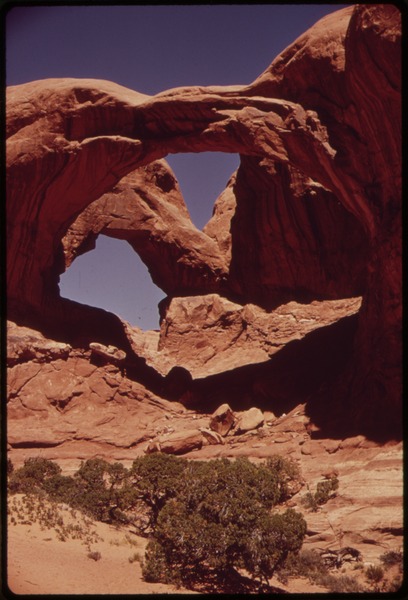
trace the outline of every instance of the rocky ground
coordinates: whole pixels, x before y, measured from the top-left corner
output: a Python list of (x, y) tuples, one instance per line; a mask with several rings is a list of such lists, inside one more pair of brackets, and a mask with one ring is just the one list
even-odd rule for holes
[[(378, 564), (379, 558), (384, 552), (401, 550), (403, 531), (402, 496), (402, 442), (377, 443), (362, 435), (339, 438), (327, 437), (312, 421), (305, 403), (298, 404), (287, 413), (275, 414), (254, 405), (251, 409), (239, 410), (220, 407), (218, 422), (213, 412), (189, 409), (180, 402), (165, 400), (128, 378), (116, 364), (92, 364), (92, 351), (82, 353), (68, 346), (45, 338), (38, 332), (10, 324), (9, 333), (9, 387), (8, 454), (15, 467), (21, 466), (27, 457), (40, 456), (57, 461), (66, 473), (74, 473), (82, 460), (97, 456), (129, 466), (137, 455), (159, 450), (193, 459), (246, 456), (257, 462), (276, 454), (292, 458), (300, 467), (302, 482), (289, 504), (304, 513), (309, 528), (303, 548), (336, 551), (348, 546), (361, 552), (363, 565)], [(27, 581), (40, 585), (33, 575), (32, 561), (33, 549), (39, 544), (36, 561), (46, 557), (52, 545), (22, 525), (12, 529), (9, 544), (13, 577), (25, 572), (18, 586)], [(339, 485), (336, 495), (315, 512), (305, 507), (303, 501), (308, 491), (315, 492), (317, 484), (334, 474), (338, 477)], [(105, 564), (88, 560), (82, 563), (84, 570), (84, 593), (94, 580), (112, 589), (104, 578), (89, 578)], [(154, 592), (136, 576), (137, 568), (125, 564), (121, 568), (134, 574), (127, 584), (132, 590)], [(78, 556), (75, 544), (66, 557), (68, 544), (60, 547), (63, 562), (75, 566)], [(44, 578), (44, 594), (55, 582), (55, 578)], [(114, 555), (104, 547), (101, 551), (106, 560)]]
[[(168, 413), (163, 411), (148, 421), (149, 407), (141, 407), (139, 414), (140, 421), (146, 420), (145, 438), (129, 448), (118, 447), (106, 441), (71, 440), (54, 447), (11, 448), (8, 455), (17, 467), (29, 456), (41, 456), (58, 462), (67, 473), (77, 470), (81, 460), (96, 456), (130, 465), (134, 458), (144, 453), (155, 440), (160, 440), (164, 449), (194, 459), (247, 456), (256, 461), (276, 454), (291, 458), (299, 465), (305, 483), (291, 501), (292, 505), (304, 510), (301, 500), (308, 490), (315, 491), (318, 482), (324, 480), (327, 474), (337, 473), (339, 488), (337, 495), (315, 513), (307, 511), (308, 535), (305, 544), (309, 547), (340, 549), (343, 545), (359, 548), (366, 562), (375, 562), (383, 552), (400, 548), (402, 544), (402, 441), (379, 445), (361, 436), (337, 440), (314, 437), (308, 429), (309, 420), (304, 413), (304, 404), (296, 407), (288, 415), (277, 418), (265, 411), (265, 425), (238, 435), (229, 435), (223, 438), (221, 443), (209, 443), (199, 430), (208, 428), (212, 416), (179, 408), (179, 412)], [(123, 436), (131, 434), (123, 423)]]
[[(380, 556), (389, 550), (401, 551), (403, 530), (402, 511), (402, 443), (392, 443), (379, 446), (360, 436), (342, 440), (314, 439), (307, 429), (308, 420), (304, 413), (304, 406), (298, 406), (288, 415), (275, 419), (271, 413), (264, 413), (265, 423), (260, 427), (242, 434), (226, 436), (221, 444), (209, 444), (186, 452), (184, 456), (193, 459), (246, 456), (258, 461), (275, 454), (292, 458), (300, 467), (305, 482), (288, 504), (304, 513), (308, 526), (304, 549), (335, 550), (350, 546), (361, 552), (364, 567), (378, 565)], [(119, 532), (106, 525), (94, 523), (94, 527), (102, 539), (92, 545), (92, 551), (101, 553), (102, 559), (96, 562), (88, 558), (86, 550), (78, 541), (57, 541), (53, 532), (40, 532), (36, 525), (21, 525), (9, 527), (9, 583), (14, 592), (21, 593), (166, 593), (176, 591), (162, 584), (148, 584), (142, 580), (139, 562), (129, 563), (133, 548), (128, 544), (116, 546), (112, 540), (125, 537), (126, 531)], [(129, 449), (115, 449), (107, 443), (77, 442), (77, 450), (72, 443), (53, 448), (11, 449), (10, 457), (17, 467), (27, 456), (38, 455), (57, 461), (67, 474), (77, 470), (81, 458), (100, 456), (110, 460), (119, 460), (129, 467), (133, 458), (147, 450), (147, 442), (142, 442)], [(159, 433), (162, 440), (171, 437), (174, 429), (181, 440), (203, 427), (207, 429), (211, 420), (209, 416), (181, 410), (151, 423), (150, 435), (155, 439)], [(336, 495), (315, 512), (305, 508), (302, 501), (308, 489), (315, 491), (317, 483), (332, 473), (337, 473), (339, 488)], [(319, 592), (325, 589), (312, 584), (305, 578), (296, 578), (285, 585), (277, 581), (270, 582), (290, 592)], [(355, 563), (346, 564), (340, 569), (334, 569), (335, 577), (345, 573), (364, 582), (363, 571), (358, 571)], [(139, 538), (137, 550), (142, 556), (146, 541)]]

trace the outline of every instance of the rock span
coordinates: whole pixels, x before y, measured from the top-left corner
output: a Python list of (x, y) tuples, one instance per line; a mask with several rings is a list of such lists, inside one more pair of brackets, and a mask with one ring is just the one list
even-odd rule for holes
[[(162, 308), (162, 317), (175, 296), (218, 294), (239, 305), (255, 304), (269, 312), (290, 301), (305, 303), (363, 296), (353, 348), (338, 383), (320, 391), (321, 410), (327, 410), (328, 401), (357, 426), (394, 435), (400, 427), (401, 393), (401, 171), (400, 12), (392, 5), (355, 5), (325, 17), (284, 51), (258, 79), (248, 86), (178, 88), (150, 97), (106, 81), (59, 79), (33, 82), (7, 89), (7, 122), (8, 316), (18, 324), (37, 328), (59, 342), (85, 347), (91, 342), (114, 346), (126, 353), (128, 372), (156, 393), (163, 387), (162, 376), (137, 355), (126, 325), (114, 315), (59, 298), (58, 277), (79, 253), (89, 250), (100, 233), (128, 240), (148, 266), (155, 282), (170, 296)], [(214, 216), (201, 233), (191, 224), (174, 175), (162, 159), (169, 153), (219, 151), (240, 153), (240, 167), (216, 203)]]

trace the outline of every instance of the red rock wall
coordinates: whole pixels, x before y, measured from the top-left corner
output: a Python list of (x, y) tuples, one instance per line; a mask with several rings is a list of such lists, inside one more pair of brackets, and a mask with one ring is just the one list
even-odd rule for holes
[[(384, 410), (394, 426), (398, 420), (401, 397), (401, 171), (400, 12), (391, 5), (357, 5), (324, 18), (280, 55), (252, 85), (246, 87), (178, 88), (151, 98), (106, 82), (79, 80), (49, 80), (9, 88), (7, 99), (8, 123), (7, 161), (8, 269), (9, 316), (18, 322), (53, 326), (55, 331), (75, 327), (76, 316), (68, 316), (58, 293), (58, 276), (69, 262), (70, 249), (60, 243), (78, 216), (94, 201), (127, 203), (130, 197), (140, 208), (158, 182), (145, 179), (145, 193), (137, 169), (173, 152), (198, 152), (212, 150), (241, 153), (241, 166), (229, 193), (217, 202), (217, 213), (203, 234), (187, 223), (182, 202), (165, 204), (166, 190), (162, 189), (164, 202), (149, 207), (156, 221), (150, 228), (135, 224), (101, 222), (103, 232), (129, 240), (149, 267), (157, 284), (170, 294), (216, 291), (244, 303), (250, 301), (269, 308), (289, 299), (333, 298), (363, 293), (364, 298), (354, 351), (342, 394), (361, 417), (376, 420)], [(83, 239), (92, 242), (93, 229), (84, 225)], [(218, 218), (235, 203), (234, 218)], [(131, 188), (132, 176), (138, 180), (135, 199)], [(118, 321), (116, 339), (125, 336)], [(98, 317), (96, 312), (92, 330), (98, 331)], [(159, 220), (165, 225), (161, 234), (156, 226)]]
[(365, 289), (367, 253), (367, 238), (361, 225), (338, 201), (334, 194), (289, 165), (252, 157), (242, 157), (241, 167), (238, 171), (235, 191), (237, 206), (231, 225), (232, 246), (231, 251), (230, 284), (246, 302), (254, 302), (270, 310), (283, 302), (293, 300), (308, 302), (314, 299), (330, 299), (362, 295)]

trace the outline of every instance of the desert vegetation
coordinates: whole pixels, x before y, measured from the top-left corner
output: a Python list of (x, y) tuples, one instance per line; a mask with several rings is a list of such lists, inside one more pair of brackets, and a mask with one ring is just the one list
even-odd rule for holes
[[(312, 583), (332, 592), (395, 591), (400, 587), (402, 579), (402, 555), (399, 551), (385, 553), (381, 558), (381, 563), (364, 568), (359, 552), (344, 548), (340, 554), (302, 549), (307, 527), (303, 514), (286, 505), (299, 486), (301, 475), (296, 464), (287, 459), (277, 456), (256, 464), (245, 458), (236, 459), (190, 460), (160, 453), (135, 458), (129, 470), (120, 463), (109, 463), (101, 458), (84, 461), (72, 476), (63, 475), (57, 463), (41, 458), (29, 458), (19, 470), (8, 464), (9, 499), (8, 507), (10, 527), (37, 522), (43, 530), (51, 530), (58, 541), (80, 539), (90, 560), (99, 561), (102, 557), (97, 545), (98, 536), (92, 525), (99, 520), (127, 533), (116, 543), (129, 546), (129, 564), (139, 563), (145, 582), (160, 582), (202, 592), (270, 592), (279, 589), (271, 585), (271, 580), (287, 585), (291, 578), (306, 578)], [(338, 489), (338, 479), (330, 479), (317, 489), (308, 508), (322, 505)], [(139, 547), (135, 534), (147, 539), (146, 552)]]
[(81, 512), (70, 508), (66, 505), (54, 503), (42, 495), (39, 496), (35, 493), (26, 493), (24, 494), (13, 494), (9, 499), (8, 508), (9, 520), (10, 526), (39, 524), (41, 531), (52, 531), (58, 541), (64, 542), (70, 539), (75, 540), (81, 540), (81, 543), (87, 548), (89, 554), (93, 554), (92, 546), (97, 543), (101, 539), (93, 527), (94, 521), (89, 518)]
[(305, 508), (309, 509), (314, 512), (318, 511), (319, 507), (327, 503), (329, 499), (335, 496), (339, 485), (339, 479), (335, 476), (331, 476), (325, 480), (317, 483), (316, 492), (313, 493), (309, 491), (302, 499), (302, 503)]
[[(301, 514), (292, 509), (274, 510), (290, 497), (290, 483), (300, 476), (296, 465), (276, 456), (257, 466), (244, 457), (233, 461), (225, 459), (194, 461), (158, 453), (137, 458), (129, 470), (119, 463), (111, 464), (101, 459), (93, 459), (83, 462), (73, 476), (63, 475), (58, 465), (42, 458), (29, 458), (20, 469), (9, 468), (10, 509), (18, 510), (18, 502), (32, 507), (31, 520), (44, 520), (44, 525), (59, 531), (62, 539), (77, 532), (65, 526), (57, 506), (65, 505), (80, 512), (86, 518), (119, 525), (126, 524), (130, 529), (149, 538), (145, 557), (136, 551), (128, 560), (143, 562), (143, 573), (146, 580), (176, 583), (194, 588), (198, 585), (214, 589), (242, 590), (262, 586), (266, 589), (270, 578), (285, 562), (290, 555), (299, 551), (306, 533), (306, 522)], [(88, 558), (100, 560), (98, 552), (92, 549), (88, 539)], [(43, 516), (41, 506), (49, 507)], [(36, 502), (36, 497), (42, 499), (41, 503)]]

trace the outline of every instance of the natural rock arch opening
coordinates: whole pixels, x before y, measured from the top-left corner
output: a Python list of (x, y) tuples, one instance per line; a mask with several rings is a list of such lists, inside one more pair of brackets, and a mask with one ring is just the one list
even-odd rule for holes
[[(104, 239), (104, 246), (114, 243), (114, 238), (128, 242), (127, 260), (128, 290), (123, 290), (124, 295), (142, 296), (141, 302), (148, 303), (150, 312), (158, 312), (142, 329), (158, 329), (159, 302), (167, 295), (212, 291), (218, 288), (217, 281), (225, 270), (224, 261), (218, 240), (196, 228), (192, 221), (175, 174), (165, 160), (156, 160), (133, 171), (99, 198), (95, 200), (79, 213), (64, 232), (53, 272), (60, 271), (61, 289), (75, 277), (80, 278), (80, 263), (89, 269), (103, 270), (103, 266), (97, 267), (97, 256), (94, 252), (90, 258), (89, 251), (94, 249), (98, 240)], [(231, 178), (239, 160), (238, 155), (226, 155), (226, 161), (218, 152), (210, 162), (207, 154), (207, 163), (200, 169), (198, 160), (181, 161), (181, 167), (190, 167), (190, 172), (180, 178), (189, 182), (186, 195), (193, 203), (201, 214), (207, 213), (209, 218), (215, 210), (218, 192), (225, 192), (225, 186)], [(60, 296), (109, 310), (140, 327), (140, 315), (127, 317), (121, 309), (109, 304), (110, 289), (106, 298), (98, 298), (97, 290), (93, 295), (89, 290), (78, 290), (72, 294), (69, 290)], [(140, 274), (143, 278), (137, 292), (131, 288), (138, 285), (130, 280)], [(100, 260), (112, 260), (112, 253), (107, 250)], [(217, 175), (208, 184), (208, 179), (217, 163)], [(198, 197), (193, 195), (196, 187), (206, 188)], [(150, 291), (144, 299), (140, 287)], [(101, 278), (98, 285), (107, 285), (107, 280)], [(115, 245), (116, 252), (124, 246)], [(118, 269), (123, 271), (123, 266), (118, 262)], [(121, 297), (120, 305), (126, 304)], [(196, 207), (201, 202), (206, 206)], [(99, 293), (103, 297), (103, 286)], [(200, 157), (189, 154), (196, 159)]]
[[(350, 201), (344, 187), (332, 173), (331, 163), (333, 151), (324, 141), (326, 135), (316, 119), (291, 102), (247, 96), (215, 96), (207, 91), (199, 104), (183, 97), (183, 91), (171, 101), (159, 95), (152, 100), (153, 122), (150, 107), (135, 92), (123, 98), (124, 89), (104, 82), (104, 90), (95, 90), (92, 82), (80, 83), (64, 80), (60, 94), (64, 97), (68, 94), (76, 108), (75, 120), (68, 111), (59, 126), (66, 137), (56, 137), (53, 156), (40, 156), (48, 178), (41, 178), (40, 196), (33, 199), (42, 205), (35, 229), (28, 237), (25, 208), (17, 202), (8, 203), (12, 207), (10, 219), (16, 222), (9, 245), (25, 240), (30, 246), (30, 256), (36, 256), (32, 266), (22, 261), (9, 270), (9, 305), (15, 314), (27, 314), (27, 305), (36, 319), (49, 318), (55, 304), (56, 272), (61, 273), (61, 261), (55, 249), (74, 218), (91, 213), (91, 225), (87, 229), (94, 235), (109, 227), (109, 235), (128, 240), (148, 266), (154, 281), (169, 295), (220, 292), (270, 308), (281, 302), (282, 285), (287, 289), (287, 271), (262, 272), (272, 264), (268, 257), (260, 263), (258, 250), (264, 243), (263, 239), (246, 240), (242, 230), (246, 231), (246, 214), (234, 215), (235, 231), (229, 236), (232, 215), (224, 217), (221, 237), (190, 230), (187, 239), (182, 240), (185, 229), (182, 212), (188, 214), (175, 178), (162, 158), (170, 153), (235, 152), (241, 155), (239, 190), (244, 202), (254, 205), (254, 198), (268, 202), (268, 193), (283, 188), (291, 195), (291, 188), (300, 175), (300, 195), (309, 190), (309, 181), (318, 181), (321, 190), (333, 188), (347, 207)], [(334, 283), (336, 289), (330, 290), (331, 275), (326, 267), (320, 268), (320, 258), (308, 244), (301, 248), (297, 242), (304, 236), (301, 226), (290, 241), (296, 255), (291, 264), (306, 264), (310, 256), (315, 272), (310, 278), (305, 269), (297, 270), (289, 286), (289, 294), (296, 293), (312, 282), (311, 297), (349, 295), (342, 285), (348, 286), (349, 274)], [(115, 100), (115, 111), (97, 106), (100, 118), (94, 122), (89, 113), (92, 104), (109, 95)], [(112, 222), (94, 224), (101, 212), (92, 214), (95, 203), (103, 206), (104, 214), (113, 215)], [(286, 225), (278, 233), (278, 247), (287, 245)], [(183, 118), (171, 122), (173, 103)], [(327, 206), (326, 214), (333, 225), (338, 221)], [(339, 245), (330, 234), (327, 239), (332, 250)], [(246, 280), (246, 273), (254, 274), (256, 286)], [(139, 129), (128, 138), (133, 123), (137, 121)], [(138, 206), (137, 216), (129, 213), (129, 205)], [(106, 123), (102, 133), (98, 128), (99, 120)], [(249, 235), (257, 237), (257, 231), (251, 227)], [(10, 168), (10, 177), (21, 177)], [(231, 257), (231, 238), (236, 235)], [(242, 168), (242, 157), (246, 158), (246, 168)], [(266, 234), (268, 249), (271, 237)], [(171, 133), (161, 133), (170, 127)], [(296, 147), (303, 148), (300, 156)], [(30, 277), (24, 275), (29, 267)], [(54, 154), (59, 158), (54, 165)], [(115, 209), (119, 202), (121, 211)], [(36, 93), (35, 81), (32, 92)]]
[(237, 154), (217, 152), (204, 152), (197, 153), (181, 153), (167, 155), (166, 160), (176, 175), (185, 202), (189, 211), (192, 222), (198, 229), (203, 230), (211, 218), (214, 210), (214, 203), (225, 189), (232, 174), (238, 169), (240, 160)]
[(166, 295), (153, 283), (147, 268), (140, 258), (126, 242), (102, 235), (96, 239), (95, 249), (78, 257), (60, 278), (60, 292), (62, 297), (84, 304), (101, 308), (112, 312), (132, 325), (144, 330), (159, 329), (159, 317), (158, 304)]

